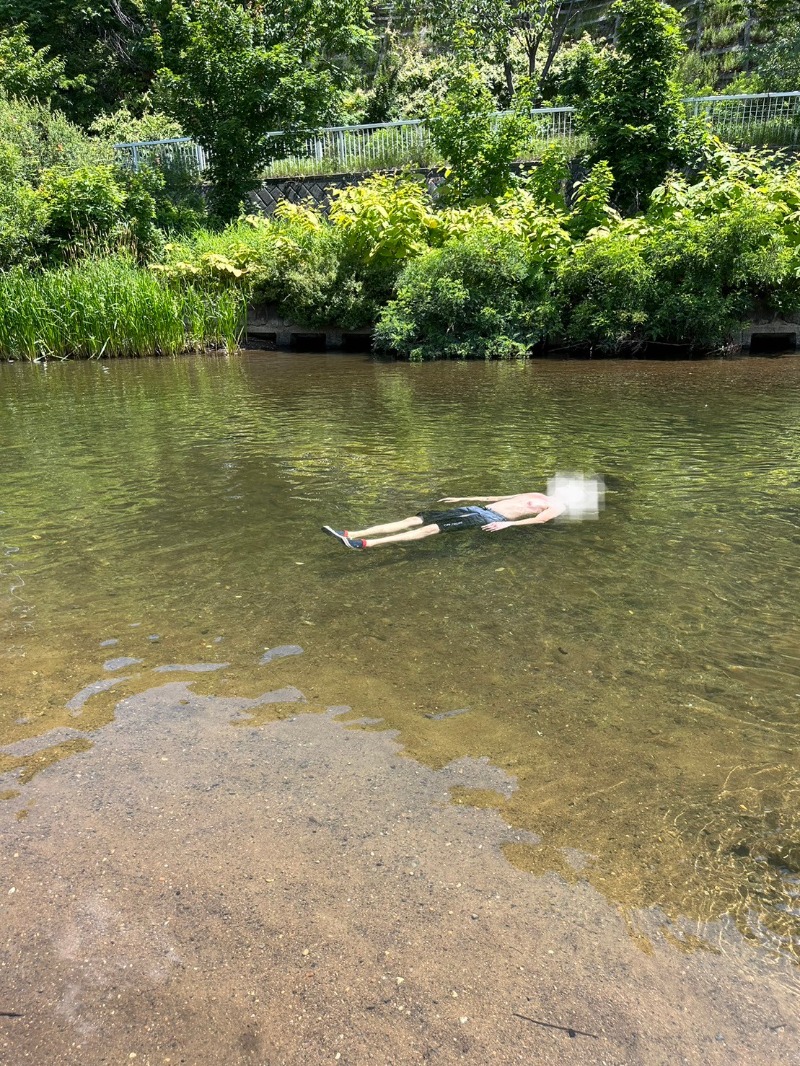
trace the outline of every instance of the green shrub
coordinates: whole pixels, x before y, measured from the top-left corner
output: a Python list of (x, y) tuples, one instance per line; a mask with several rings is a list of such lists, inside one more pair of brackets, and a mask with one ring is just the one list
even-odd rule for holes
[[(147, 155), (140, 149), (140, 162), (137, 174), (139, 185), (145, 188), (153, 198), (155, 205), (155, 224), (167, 233), (176, 234), (190, 231), (208, 222), (207, 204), (203, 194), (202, 177), (195, 162), (165, 153), (160, 155), (158, 149), (151, 149)], [(184, 133), (176, 121), (162, 112), (150, 110), (136, 116), (124, 105), (113, 113), (100, 116), (89, 129), (110, 144), (144, 141), (156, 141), (181, 137)]]
[(165, 200), (165, 178), (154, 172), (132, 173), (115, 169), (109, 144), (89, 136), (46, 106), (0, 97), (0, 267), (80, 257), (95, 249), (125, 247), (142, 257), (153, 252), (160, 242), (155, 222), (166, 220), (163, 208), (159, 218), (156, 213), (156, 195)]
[(571, 218), (569, 224), (571, 235), (578, 237), (584, 237), (594, 229), (614, 224), (619, 221), (619, 215), (611, 206), (611, 195), (614, 183), (614, 177), (608, 162), (598, 161), (591, 169), (584, 180), (576, 182), (573, 191)]
[(64, 75), (65, 63), (59, 56), (48, 58), (49, 48), (36, 49), (30, 44), (24, 24), (9, 30), (0, 30), (0, 90), (9, 96), (24, 98), (28, 100), (47, 101), (57, 90), (69, 87)]
[(564, 262), (558, 278), (559, 288), (570, 307), (565, 319), (567, 340), (571, 343), (613, 353), (625, 347), (634, 350), (647, 339), (649, 295), (652, 284), (652, 272), (643, 256), (643, 244), (639, 230), (624, 226), (612, 232), (598, 232), (577, 246), (572, 256)]
[(445, 180), (438, 190), (443, 203), (464, 204), (472, 201), (497, 197), (507, 190), (513, 182), (512, 166), (526, 142), (534, 135), (531, 121), (519, 113), (496, 118), (496, 103), (479, 70), (471, 63), (463, 62), (452, 71), (446, 97), (432, 107), (429, 117), (430, 135), (434, 148), (447, 162)]
[(551, 287), (551, 276), (542, 260), (532, 253), (528, 242), (493, 227), (478, 227), (462, 237), (453, 238), (442, 247), (408, 263), (397, 283), (397, 298), (382, 311), (376, 330), (376, 348), (395, 351), (414, 360), (441, 358), (516, 358), (524, 356), (558, 324), (558, 311)]
[(146, 110), (139, 115), (135, 114), (124, 104), (112, 113), (98, 116), (90, 127), (91, 132), (107, 142), (116, 143), (125, 143), (147, 141), (155, 141), (183, 137), (184, 133), (180, 125), (171, 117), (157, 110)]
[(654, 191), (647, 216), (620, 224), (612, 220), (589, 234), (564, 264), (558, 281), (568, 302), (566, 324), (569, 341), (606, 351), (635, 350), (650, 341), (707, 349), (721, 347), (757, 306), (795, 312), (800, 305), (798, 266), (800, 262), (800, 168), (780, 164), (776, 157), (736, 156), (722, 148), (710, 161), (713, 169), (692, 185), (684, 177), (674, 177)]
[(423, 181), (409, 176), (374, 175), (358, 185), (336, 190), (332, 194), (329, 219), (340, 233), (345, 252), (364, 267), (376, 266), (399, 271), (405, 261), (425, 250), (440, 227), (430, 196)]
[(168, 277), (189, 279), (214, 288), (236, 287), (246, 293), (251, 300), (273, 306), (276, 313), (297, 324), (316, 328), (333, 323), (349, 328), (357, 328), (374, 320), (378, 307), (361, 278), (342, 266), (345, 258), (341, 235), (313, 208), (283, 203), (274, 219), (252, 216), (240, 220), (218, 233), (200, 230), (186, 241), (172, 242), (166, 246), (165, 262), (153, 267), (157, 272)]
[(164, 263), (158, 265), (159, 273), (198, 279), (207, 284), (242, 287), (255, 301), (273, 305), (278, 313), (296, 323), (316, 328), (331, 323), (354, 329), (371, 323), (390, 296), (398, 274), (407, 260), (423, 252), (441, 227), (423, 184), (407, 176), (374, 176), (363, 183), (335, 193), (327, 220), (315, 207), (282, 203), (271, 220), (255, 215), (238, 221), (219, 233), (200, 232), (188, 241), (170, 243)]
[(67, 170), (113, 163), (113, 151), (109, 143), (88, 135), (57, 111), (52, 111), (45, 105), (19, 99), (11, 99), (0, 93), (0, 141), (15, 146), (21, 154), (22, 164), (21, 179), (36, 185), (44, 172), (56, 166)]
[(645, 254), (653, 274), (648, 333), (652, 339), (704, 348), (720, 346), (744, 322), (755, 304), (767, 303), (789, 294), (784, 290), (785, 282), (794, 291), (797, 284), (789, 278), (792, 256), (773, 214), (754, 198), (717, 218), (681, 217), (672, 225), (651, 230)]
[(539, 203), (556, 211), (563, 211), (566, 206), (566, 189), (570, 176), (569, 161), (565, 147), (558, 143), (552, 143), (545, 149), (539, 162), (528, 170), (520, 184), (532, 193)]
[(0, 141), (0, 270), (19, 264), (29, 266), (35, 265), (38, 261), (43, 241), (45, 214), (33, 188), (21, 179), (23, 165), (21, 153), (15, 145)]
[(578, 103), (577, 114), (579, 128), (589, 134), (592, 144), (592, 158), (608, 162), (616, 178), (618, 198), (624, 207), (633, 207), (646, 203), (650, 191), (661, 181), (670, 168), (684, 165), (701, 135), (700, 128), (687, 120), (677, 79), (678, 64), (685, 50), (681, 35), (681, 16), (661, 0), (617, 0), (609, 12), (618, 18), (615, 47), (599, 58), (590, 79), (590, 94)]
[(73, 171), (52, 170), (44, 174), (38, 191), (48, 215), (48, 238), (60, 247), (78, 242), (83, 243), (106, 240), (118, 228), (123, 217), (125, 194), (116, 181), (111, 166), (81, 167)]
[(722, 347), (757, 304), (797, 304), (792, 254), (770, 216), (746, 206), (718, 220), (686, 216), (652, 227), (638, 225), (600, 234), (583, 242), (564, 266), (559, 282), (569, 305), (565, 329), (570, 342), (606, 352), (635, 351), (650, 341), (704, 350)]
[(74, 258), (98, 247), (126, 246), (142, 255), (154, 242), (155, 203), (144, 178), (137, 175), (119, 175), (111, 166), (102, 166), (82, 167), (69, 171), (54, 169), (44, 173), (37, 194), (47, 220), (43, 234), (50, 254), (56, 258)]

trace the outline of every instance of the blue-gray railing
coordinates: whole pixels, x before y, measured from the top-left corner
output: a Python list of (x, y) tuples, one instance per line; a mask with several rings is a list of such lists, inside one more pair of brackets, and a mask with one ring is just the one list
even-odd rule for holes
[[(288, 139), (284, 131), (273, 131), (266, 136), (275, 141), (275, 162), (265, 171), (265, 175), (318, 174), (375, 169), (412, 163), (423, 165), (437, 162), (425, 119), (410, 119), (385, 123), (327, 127), (299, 141)], [(705, 117), (714, 133), (724, 139), (740, 145), (794, 145), (800, 143), (800, 91), (793, 92), (686, 98), (684, 102), (688, 113)], [(119, 143), (113, 147), (123, 163), (136, 170), (145, 162), (157, 165), (184, 164), (202, 172), (208, 166), (208, 152), (189, 138), (174, 138), (169, 140)], [(554, 141), (570, 144), (580, 137), (574, 122), (575, 109), (570, 107), (536, 109), (530, 113), (535, 125), (531, 154)]]
[(166, 165), (177, 164), (195, 168), (202, 172), (208, 166), (208, 152), (188, 137), (180, 137), (160, 140), (115, 143), (113, 147), (117, 158), (125, 165), (136, 171), (144, 164)]

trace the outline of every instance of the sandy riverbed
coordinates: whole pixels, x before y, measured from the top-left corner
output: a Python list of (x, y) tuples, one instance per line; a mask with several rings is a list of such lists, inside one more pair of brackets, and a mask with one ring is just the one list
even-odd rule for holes
[(22, 785), (8, 773), (0, 787), (19, 794), (2, 802), (0, 1060), (5, 1064), (255, 1064), (292, 1066), (441, 1063), (774, 1064), (798, 1062), (797, 993), (800, 987), (792, 968), (747, 945), (731, 929), (704, 930), (707, 946), (679, 946), (681, 932), (650, 914), (622, 915), (577, 874), (575, 883), (523, 873), (506, 862), (500, 846), (531, 837), (507, 828), (498, 812), (450, 803), (453, 786), (508, 791), (514, 781), (484, 762), (465, 760), (435, 772), (404, 756), (393, 734), (345, 725), (335, 709), (316, 714), (301, 703), (286, 707), (287, 717), (255, 728), (246, 718), (248, 701), (194, 696), (189, 685), (177, 680), (121, 702), (114, 722), (90, 735), (91, 748), (60, 760)]

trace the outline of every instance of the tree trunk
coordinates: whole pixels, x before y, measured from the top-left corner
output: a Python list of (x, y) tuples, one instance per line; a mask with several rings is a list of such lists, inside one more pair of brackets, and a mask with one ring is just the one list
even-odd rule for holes
[(513, 99), (515, 91), (513, 69), (509, 58), (507, 56), (503, 62), (505, 80), (510, 102)]

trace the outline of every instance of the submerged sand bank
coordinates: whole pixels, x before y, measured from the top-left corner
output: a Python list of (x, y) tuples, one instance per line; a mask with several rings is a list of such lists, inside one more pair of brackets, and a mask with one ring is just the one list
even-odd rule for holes
[(0, 804), (2, 939), (0, 1058), (4, 1063), (267, 1064), (294, 1064), (539, 1063), (788, 1063), (798, 1061), (797, 981), (792, 968), (747, 945), (733, 932), (715, 930), (709, 949), (682, 950), (659, 932), (658, 916), (636, 915), (638, 929), (651, 928), (652, 940), (631, 937), (629, 923), (586, 882), (528, 875), (509, 865), (500, 850), (503, 843), (532, 839), (505, 826), (498, 812), (449, 803), (453, 786), (507, 789), (514, 783), (485, 762), (465, 760), (435, 772), (404, 756), (392, 733), (347, 728), (334, 714), (305, 713), (255, 728), (246, 721), (248, 701), (194, 696), (187, 684), (175, 681), (121, 702), (114, 722), (90, 735), (94, 746), (57, 763), (20, 786), (7, 774), (0, 791), (19, 787), (19, 795)]

